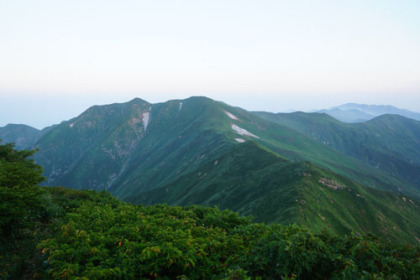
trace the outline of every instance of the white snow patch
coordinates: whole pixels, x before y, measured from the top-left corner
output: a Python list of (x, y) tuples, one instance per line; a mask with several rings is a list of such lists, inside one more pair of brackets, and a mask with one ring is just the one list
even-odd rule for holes
[(256, 138), (261, 138), (257, 136), (238, 126), (234, 124), (232, 124), (231, 128), (236, 131), (239, 135), (248, 136), (250, 136)]
[(142, 114), (142, 118), (144, 129), (145, 132), (147, 129), (147, 127), (149, 123), (150, 116), (150, 112), (146, 112)]
[(235, 138), (236, 141), (240, 143), (242, 143), (246, 142), (244, 139), (240, 138)]
[(226, 111), (223, 112), (230, 118), (234, 120), (239, 120), (236, 116)]
[(179, 107), (179, 111), (181, 111), (182, 110), (183, 102), (180, 102)]
[(74, 123), (71, 123), (69, 126), (71, 129), (74, 125)]

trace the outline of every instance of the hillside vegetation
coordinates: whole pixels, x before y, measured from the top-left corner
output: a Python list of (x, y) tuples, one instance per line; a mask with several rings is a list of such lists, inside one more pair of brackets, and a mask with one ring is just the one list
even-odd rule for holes
[[(326, 232), (314, 234), (303, 227), (294, 225), (288, 226), (259, 224), (228, 210), (221, 211), (216, 208), (207, 208), (203, 206), (173, 207), (164, 205), (146, 206), (135, 206), (118, 200), (106, 192), (72, 190), (61, 187), (57, 188), (39, 187), (42, 169), (28, 158), (34, 152), (13, 150), (13, 145), (0, 145), (0, 193), (2, 202), (8, 202), (0, 218), (0, 278), (5, 279), (223, 279), (336, 279), (370, 278), (415, 279), (420, 273), (420, 248), (388, 242), (374, 237), (355, 234), (336, 236)], [(12, 216), (4, 214), (7, 209)]]
[[(420, 209), (419, 204), (420, 122), (396, 116), (383, 116), (362, 124), (344, 124), (324, 114), (280, 114), (254, 113), (203, 97), (152, 104), (138, 98), (126, 103), (92, 107), (78, 117), (38, 132), (33, 147), (40, 151), (15, 151), (13, 144), (1, 145), (0, 178), (1, 197), (0, 230), (2, 242), (2, 263), (6, 267), (3, 274), (12, 279), (22, 269), (21, 277), (35, 274), (45, 278), (174, 278), (185, 275), (189, 278), (222, 278), (237, 275), (278, 279), (280, 274), (285, 278), (298, 274), (302, 278), (345, 278), (347, 273), (353, 277), (382, 277), (382, 272), (390, 277), (404, 268), (383, 269), (384, 263), (373, 256), (375, 269), (358, 263), (359, 255), (349, 257), (356, 265), (353, 272), (343, 272), (348, 265), (340, 262), (343, 257), (353, 253), (346, 250), (367, 242), (391, 258), (386, 250), (405, 244), (419, 245), (420, 239)], [(295, 242), (286, 238), (295, 234), (306, 234), (310, 244), (321, 242), (318, 249), (323, 255), (315, 255), (313, 262), (288, 267), (286, 263), (295, 261), (297, 252), (288, 259), (276, 260), (278, 252), (272, 252), (262, 259), (276, 258), (269, 264), (252, 259), (261, 246), (271, 251), (269, 234), (284, 239), (272, 241), (296, 246)], [(1, 132), (18, 139), (33, 134), (29, 128), (7, 127)], [(174, 241), (185, 238), (199, 241), (194, 254)], [(167, 260), (150, 267), (150, 258), (159, 259), (164, 248), (168, 248)], [(62, 188), (39, 188), (38, 184), (59, 185), (77, 189), (88, 189), (100, 192), (70, 190)], [(330, 268), (317, 274), (312, 266), (323, 266), (317, 263), (320, 257)], [(213, 256), (212, 238), (225, 245)], [(208, 215), (224, 221), (223, 225), (207, 223)], [(334, 249), (337, 242), (345, 245), (345, 250)], [(333, 260), (332, 252), (341, 254), (338, 260)], [(238, 256), (230, 243), (238, 245)], [(367, 237), (370, 233), (382, 239)], [(188, 267), (181, 270), (181, 264)]]
[(298, 163), (289, 161), (253, 142), (236, 145), (231, 151), (173, 182), (164, 186), (128, 199), (129, 202), (146, 204), (165, 203), (172, 205), (190, 205), (197, 204), (210, 206), (216, 205), (222, 209), (230, 209), (245, 215), (251, 215), (259, 222), (276, 222), (284, 224), (296, 223), (306, 226), (315, 232), (327, 229), (337, 234), (345, 234), (351, 232), (372, 233), (394, 241), (403, 241), (415, 243), (420, 242), (420, 208), (417, 200), (391, 193), (364, 187), (336, 174), (307, 162)]

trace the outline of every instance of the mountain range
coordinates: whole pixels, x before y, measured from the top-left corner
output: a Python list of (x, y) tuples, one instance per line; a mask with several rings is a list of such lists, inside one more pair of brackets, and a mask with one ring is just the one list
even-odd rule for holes
[(320, 113), (325, 113), (331, 116), (340, 121), (348, 123), (358, 123), (367, 121), (382, 115), (389, 114), (393, 114), (398, 115), (420, 121), (420, 113), (418, 113), (388, 105), (372, 105), (362, 104), (349, 103), (327, 109), (316, 111)]
[(40, 131), (21, 125), (9, 125), (0, 129), (0, 137), (5, 142), (16, 142), (17, 147), (36, 149), (35, 161), (44, 167), (47, 185), (62, 185), (77, 189), (107, 190), (116, 196), (130, 202), (143, 204), (166, 203), (173, 205), (186, 205), (193, 204), (216, 205), (222, 209), (231, 209), (246, 215), (253, 215), (257, 221), (304, 224), (317, 232), (325, 228), (340, 235), (351, 231), (372, 232), (390, 239), (409, 242), (420, 242), (420, 122), (397, 115), (384, 115), (362, 123), (343, 123), (323, 113), (304, 113), (276, 114), (264, 112), (251, 112), (203, 97), (193, 97), (186, 99), (153, 104), (138, 98), (126, 103), (92, 107), (77, 117)]

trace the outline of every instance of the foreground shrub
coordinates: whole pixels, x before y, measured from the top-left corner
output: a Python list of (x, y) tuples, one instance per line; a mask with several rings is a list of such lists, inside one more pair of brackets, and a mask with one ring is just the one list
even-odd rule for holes
[(295, 225), (289, 226), (257, 224), (232, 212), (198, 206), (182, 207), (171, 207), (164, 205), (158, 205), (145, 207), (126, 204), (122, 202), (112, 205), (86, 201), (78, 208), (68, 213), (56, 227), (57, 235), (41, 242), (37, 247), (42, 250), (44, 261), (44, 275), (56, 279), (246, 279), (250, 277), (256, 279), (416, 279), (420, 273), (420, 252), (418, 247), (401, 246), (385, 242), (370, 236), (362, 237), (355, 235), (339, 237), (324, 233), (315, 235), (304, 228)]

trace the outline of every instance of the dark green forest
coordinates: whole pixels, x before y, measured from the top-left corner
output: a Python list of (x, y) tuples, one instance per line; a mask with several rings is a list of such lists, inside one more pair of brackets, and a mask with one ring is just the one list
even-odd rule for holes
[(420, 274), (420, 248), (409, 244), (392, 243), (371, 235), (360, 235), (355, 233), (339, 236), (326, 231), (314, 234), (303, 226), (255, 223), (248, 217), (243, 217), (229, 210), (220, 210), (216, 207), (154, 205), (150, 206), (134, 205), (121, 201), (104, 191), (75, 190), (62, 187), (39, 187), (42, 180), (42, 168), (31, 159), (35, 151), (16, 151), (13, 144), (0, 145), (0, 279), (7, 279), (313, 279), (418, 279)]

